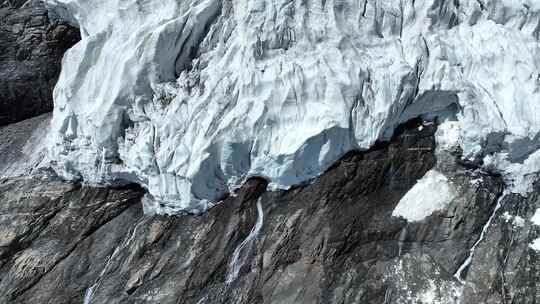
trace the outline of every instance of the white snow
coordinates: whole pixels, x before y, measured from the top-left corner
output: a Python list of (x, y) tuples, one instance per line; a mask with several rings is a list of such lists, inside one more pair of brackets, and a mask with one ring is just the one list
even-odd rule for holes
[(540, 251), (540, 238), (535, 239), (530, 245), (529, 243), (529, 247), (537, 251)]
[(435, 136), (437, 147), (439, 149), (448, 150), (455, 147), (458, 147), (460, 142), (460, 127), (459, 122), (455, 121), (447, 120), (440, 124), (437, 129)]
[(535, 182), (540, 171), (540, 149), (531, 154), (521, 163), (513, 163), (508, 160), (508, 153), (504, 152), (488, 155), (484, 159), (484, 163), (486, 167), (489, 167), (502, 173), (506, 184), (511, 192), (521, 194), (523, 197), (533, 190), (533, 183)]
[(521, 217), (517, 215), (511, 215), (507, 210), (502, 216), (505, 221), (508, 222), (512, 222), (512, 225), (515, 227), (519, 227), (521, 228), (525, 226), (525, 220)]
[(445, 145), (456, 144), (456, 138), (466, 157), (478, 155), (487, 136), (494, 132), (504, 132), (517, 138), (533, 138), (540, 129), (539, 77), (540, 65), (539, 35), (540, 7), (536, 1), (484, 0), (482, 8), (479, 1), (396, 1), (240, 0), (230, 1), (208, 0), (44, 0), (53, 11), (80, 27), (83, 39), (65, 55), (61, 76), (54, 93), (55, 106), (51, 137), (48, 142), (50, 163), (61, 176), (97, 184), (126, 180), (139, 183), (147, 189), (156, 212), (202, 211), (214, 205), (219, 198), (241, 184), (250, 176), (263, 176), (278, 188), (286, 188), (317, 176), (350, 149), (368, 149), (376, 140), (389, 138), (397, 124), (419, 115), (432, 116), (436, 113), (447, 113), (452, 105), (461, 109), (443, 137)]
[(535, 225), (539, 225), (540, 227), (540, 208), (538, 208), (535, 212), (535, 213), (531, 219), (530, 218), (531, 222)]
[(392, 215), (396, 217), (402, 217), (409, 221), (414, 222), (421, 221), (436, 211), (445, 209), (457, 195), (456, 191), (448, 178), (441, 173), (433, 169), (429, 171), (408, 191), (395, 208)]

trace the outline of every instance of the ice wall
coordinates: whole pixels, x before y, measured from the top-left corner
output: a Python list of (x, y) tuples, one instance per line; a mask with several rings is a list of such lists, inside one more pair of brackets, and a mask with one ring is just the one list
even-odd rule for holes
[(162, 213), (203, 211), (251, 176), (265, 176), (275, 187), (286, 188), (317, 176), (350, 149), (368, 149), (376, 140), (389, 138), (397, 124), (417, 116), (443, 113), (453, 106), (458, 109), (457, 124), (460, 144), (466, 158), (482, 155), (488, 135), (498, 133), (513, 139), (534, 138), (540, 129), (539, 68), (540, 2), (511, 0), (470, 1), (281, 0), (45, 0), (53, 11), (80, 27), (84, 38), (64, 58), (62, 74), (55, 90), (54, 131), (49, 142), (50, 157), (57, 172), (68, 178), (101, 184), (125, 180), (138, 182), (149, 190), (146, 207)]

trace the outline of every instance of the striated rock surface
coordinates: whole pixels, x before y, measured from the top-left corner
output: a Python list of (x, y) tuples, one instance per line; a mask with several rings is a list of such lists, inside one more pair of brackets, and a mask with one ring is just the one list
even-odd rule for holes
[[(151, 216), (143, 214), (141, 202), (144, 192), (136, 186), (120, 188), (94, 188), (66, 183), (51, 175), (0, 180), (0, 287), (0, 303), (336, 303), (536, 303), (540, 298), (540, 290), (536, 285), (540, 275), (539, 253), (529, 247), (529, 243), (540, 236), (540, 229), (529, 220), (540, 202), (536, 193), (524, 199), (517, 195), (505, 196), (492, 224), (476, 249), (471, 262), (458, 279), (454, 275), (466, 259), (500, 200), (503, 190), (502, 177), (489, 175), (466, 164), (456, 163), (449, 155), (444, 161), (435, 159), (435, 125), (420, 127), (412, 123), (401, 129), (389, 144), (380, 143), (367, 152), (350, 152), (311, 184), (284, 191), (267, 191), (267, 181), (252, 178), (236, 193), (202, 215)], [(411, 222), (391, 215), (402, 198), (431, 168), (446, 175), (457, 195), (447, 206), (418, 221)], [(515, 221), (516, 216), (523, 217), (523, 222)]]
[(0, 125), (5, 125), (52, 111), (53, 107), (52, 92), (60, 72), (62, 58), (66, 50), (80, 40), (79, 31), (66, 23), (49, 18), (47, 10), (41, 1), (34, 0), (28, 1), (14, 0), (0, 1)]

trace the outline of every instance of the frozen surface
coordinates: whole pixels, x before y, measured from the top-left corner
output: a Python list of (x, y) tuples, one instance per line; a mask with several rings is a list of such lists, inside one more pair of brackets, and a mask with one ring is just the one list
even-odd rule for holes
[[(534, 139), (540, 129), (539, 50), (540, 2), (531, 0), (440, 1), (294, 0), (45, 0), (53, 11), (80, 27), (83, 39), (65, 55), (60, 79), (54, 93), (55, 109), (48, 146), (53, 168), (64, 177), (99, 184), (130, 180), (147, 188), (156, 213), (202, 212), (250, 176), (265, 176), (274, 187), (286, 188), (316, 177), (349, 150), (369, 148), (376, 140), (389, 138), (397, 125), (413, 117), (455, 114), (456, 122), (448, 126), (444, 144), (458, 144), (468, 159), (482, 155), (489, 134), (502, 133), (513, 140)], [(517, 174), (522, 172), (508, 163), (505, 167)]]
[(435, 136), (437, 147), (439, 149), (445, 150), (449, 150), (456, 147), (459, 147), (460, 142), (460, 127), (458, 121), (447, 120), (441, 123), (438, 127)]
[(531, 248), (537, 251), (540, 251), (540, 238), (536, 239), (529, 245), (530, 247)]
[(533, 184), (538, 178), (538, 174), (540, 171), (540, 149), (531, 154), (521, 163), (513, 163), (508, 160), (508, 153), (502, 152), (486, 156), (484, 159), (485, 166), (493, 169), (498, 170), (502, 173), (506, 183), (511, 192), (518, 193), (524, 196), (533, 190)]
[(540, 208), (536, 210), (535, 213), (531, 219), (530, 219), (533, 224), (540, 226)]
[(421, 221), (436, 211), (445, 209), (457, 195), (453, 186), (446, 176), (436, 170), (432, 169), (425, 174), (405, 195), (399, 202), (392, 214), (394, 217), (401, 217), (412, 222)]
[[(536, 225), (540, 225), (540, 209), (536, 209), (535, 213), (531, 219), (530, 219), (533, 224)], [(540, 238), (536, 239), (529, 245), (533, 250), (540, 251)]]
[(517, 215), (514, 216), (512, 215), (507, 211), (501, 215), (506, 222), (511, 222), (514, 227), (524, 227), (525, 225), (525, 220), (521, 217)]

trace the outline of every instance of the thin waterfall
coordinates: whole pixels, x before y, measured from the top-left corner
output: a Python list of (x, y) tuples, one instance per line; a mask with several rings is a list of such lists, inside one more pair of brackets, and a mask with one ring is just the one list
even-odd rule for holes
[(261, 203), (260, 197), (257, 202), (257, 207), (258, 217), (255, 225), (252, 229), (249, 234), (240, 244), (235, 250), (233, 254), (232, 258), (229, 264), (229, 268), (228, 275), (226, 280), (227, 284), (229, 284), (236, 280), (239, 274), (239, 272), (244, 263), (246, 258), (251, 250), (253, 244), (253, 240), (257, 237), (262, 227), (263, 223), (263, 216), (264, 216)]
[(405, 226), (401, 232), (398, 241), (398, 257), (401, 257), (402, 253), (403, 245), (407, 235), (407, 226)]
[(478, 239), (471, 248), (469, 252), (469, 256), (467, 258), (458, 269), (454, 275), (455, 278), (462, 283), (465, 281), (462, 279), (462, 274), (470, 265), (474, 256), (475, 251), (477, 247), (483, 240), (487, 231), (496, 215), (498, 211), (502, 206), (503, 199), (507, 196), (509, 192), (505, 190), (498, 200), (495, 208), (490, 216), (488, 220), (485, 224)]
[(94, 293), (100, 285), (101, 281), (107, 270), (112, 260), (117, 256), (120, 251), (130, 245), (135, 237), (137, 230), (139, 226), (146, 222), (148, 218), (147, 218), (136, 225), (128, 239), (127, 239), (116, 247), (113, 252), (109, 257), (95, 283), (88, 288), (85, 293), (83, 304), (90, 304)]
[(104, 182), (102, 181), (106, 180), (106, 156), (107, 150), (104, 146), (101, 152), (101, 157), (99, 169), (99, 177), (98, 181), (100, 182)]

